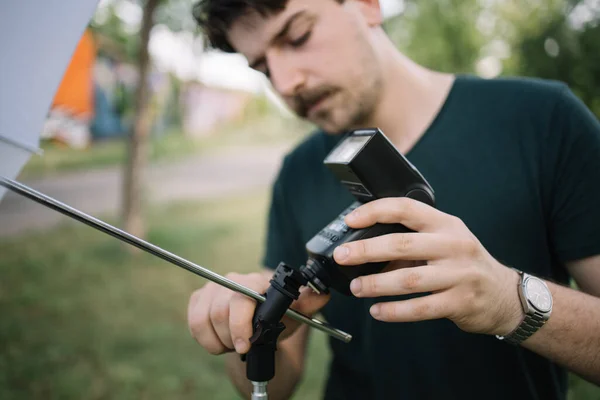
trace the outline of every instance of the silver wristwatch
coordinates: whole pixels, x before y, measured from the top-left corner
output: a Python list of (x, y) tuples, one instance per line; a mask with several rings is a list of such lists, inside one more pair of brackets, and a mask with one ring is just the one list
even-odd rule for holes
[(495, 335), (498, 339), (503, 340), (510, 344), (517, 345), (527, 339), (543, 326), (550, 316), (552, 311), (553, 302), (551, 293), (548, 287), (544, 281), (536, 277), (517, 270), (520, 276), (520, 281), (518, 285), (518, 291), (524, 314), (524, 318), (514, 331), (505, 336)]

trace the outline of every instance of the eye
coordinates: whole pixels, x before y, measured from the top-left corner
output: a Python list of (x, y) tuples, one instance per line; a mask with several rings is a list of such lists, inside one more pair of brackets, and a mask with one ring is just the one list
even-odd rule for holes
[(264, 67), (259, 69), (259, 72), (263, 73), (266, 77), (266, 78), (270, 79), (270, 72), (268, 67), (266, 66)]
[(290, 45), (293, 47), (299, 47), (305, 43), (307, 42), (311, 35), (311, 31), (307, 31), (307, 32), (298, 38), (290, 41)]
[(269, 69), (266, 63), (267, 62), (264, 62), (253, 68), (257, 71), (263, 74), (268, 78), (270, 78), (270, 74)]

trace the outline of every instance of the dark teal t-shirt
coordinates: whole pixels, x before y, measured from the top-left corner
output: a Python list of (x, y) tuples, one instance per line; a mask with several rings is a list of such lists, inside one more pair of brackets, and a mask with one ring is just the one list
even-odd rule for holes
[[(502, 263), (560, 283), (569, 282), (565, 262), (600, 253), (600, 123), (563, 83), (519, 78), (486, 80), (470, 76), (459, 76), (439, 114), (423, 136), (406, 156), (418, 168), (435, 190), (437, 208), (462, 219), (491, 254)], [(448, 320), (407, 323), (385, 323), (374, 320), (367, 311), (374, 302), (395, 298), (359, 299), (334, 293), (322, 313), (332, 325), (352, 334), (353, 342), (346, 344), (334, 339), (330, 340), (333, 357), (330, 365), (325, 399), (334, 399), (565, 399), (567, 390), (567, 375), (563, 369), (524, 348), (511, 346), (489, 335), (465, 333)], [(296, 267), (306, 262), (305, 243), (352, 202), (353, 198), (321, 163), (340, 137), (317, 132), (286, 156), (273, 189), (264, 262), (267, 267), (275, 268), (281, 260)]]

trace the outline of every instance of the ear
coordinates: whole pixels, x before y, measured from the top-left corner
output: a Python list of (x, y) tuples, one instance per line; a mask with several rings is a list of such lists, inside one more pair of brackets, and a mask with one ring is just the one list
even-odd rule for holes
[(357, 4), (360, 12), (369, 26), (380, 26), (383, 22), (383, 17), (380, 5), (379, 0), (354, 0)]

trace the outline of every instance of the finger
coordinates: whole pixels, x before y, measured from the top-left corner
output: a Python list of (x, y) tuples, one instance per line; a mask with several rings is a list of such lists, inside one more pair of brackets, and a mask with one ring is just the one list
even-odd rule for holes
[(226, 349), (212, 326), (209, 315), (210, 306), (209, 306), (212, 293), (204, 289), (195, 293), (188, 309), (188, 322), (190, 333), (198, 343), (210, 353), (215, 355), (223, 353)]
[(452, 304), (447, 299), (447, 293), (443, 292), (406, 300), (373, 304), (370, 310), (371, 315), (378, 320), (386, 322), (412, 322), (445, 318), (449, 317)]
[(300, 290), (300, 294), (298, 300), (294, 301), (290, 307), (307, 316), (311, 316), (318, 312), (322, 308), (326, 305), (330, 298), (330, 294), (321, 294), (314, 292), (310, 287), (304, 287)]
[(249, 350), (250, 346), (249, 338), (252, 336), (253, 332), (252, 321), (256, 305), (256, 301), (246, 296), (239, 293), (236, 293), (232, 298), (229, 316), (230, 336), (230, 341), (234, 344), (236, 352), (243, 354)]
[(353, 294), (357, 297), (373, 297), (401, 295), (415, 293), (421, 293), (437, 291), (447, 289), (459, 283), (461, 279), (455, 268), (445, 268), (437, 266), (421, 266), (418, 267), (398, 269), (393, 271), (363, 276), (355, 279), (351, 282), (350, 287)]
[(452, 216), (444, 213), (422, 202), (405, 197), (400, 197), (394, 198), (390, 197), (376, 200), (363, 204), (345, 217), (345, 221), (347, 225), (353, 228), (362, 228), (370, 226), (376, 223), (399, 223), (414, 231), (423, 232), (432, 232), (437, 230), (441, 226), (449, 221)]
[(188, 304), (187, 312), (188, 328), (190, 331), (190, 335), (191, 333), (193, 337), (192, 326), (195, 322), (193, 319), (195, 315), (194, 314), (195, 309), (196, 311), (196, 307), (200, 298), (201, 298), (202, 293), (202, 289), (197, 289), (199, 290), (194, 291), (190, 297)]
[[(230, 339), (237, 353), (244, 354), (249, 350), (250, 346), (249, 340), (253, 333), (252, 321), (257, 305), (256, 301), (240, 293), (234, 293), (230, 301), (229, 320)], [(265, 293), (270, 286), (269, 277), (261, 273), (247, 276), (247, 281), (241, 282), (259, 293)]]
[(234, 347), (232, 341), (229, 327), (230, 309), (230, 304), (233, 294), (220, 293), (213, 301), (211, 305), (209, 315), (212, 326), (222, 344), (228, 349), (233, 349)]
[(397, 260), (423, 260), (427, 261), (445, 258), (456, 252), (459, 240), (452, 236), (433, 233), (395, 233), (351, 242), (337, 247), (334, 251), (334, 260), (341, 265), (357, 265), (369, 262), (373, 262)]

